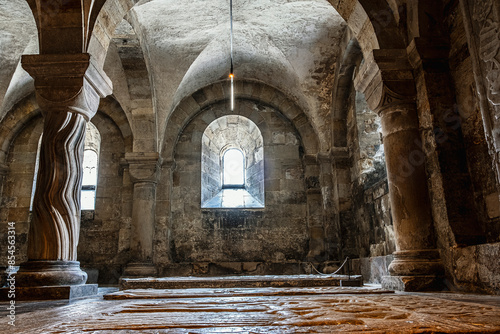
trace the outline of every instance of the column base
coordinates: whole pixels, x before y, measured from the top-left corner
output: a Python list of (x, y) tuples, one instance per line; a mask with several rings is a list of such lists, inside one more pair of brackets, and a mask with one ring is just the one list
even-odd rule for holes
[(68, 286), (85, 284), (88, 275), (80, 269), (80, 263), (77, 261), (28, 261), (21, 264), (19, 269), (15, 277), (17, 287)]
[(388, 267), (391, 276), (399, 276), (403, 277), (408, 276), (439, 276), (444, 274), (444, 268), (442, 264), (438, 250), (434, 249), (424, 249), (420, 250), (412, 250), (398, 251), (393, 253), (394, 259)]
[(129, 263), (124, 270), (122, 277), (154, 277), (158, 274), (157, 273), (156, 267), (152, 264), (148, 263)]
[(0, 288), (0, 301), (8, 301), (12, 300), (19, 301), (44, 300), (72, 300), (96, 296), (98, 292), (98, 284), (82, 284), (80, 285), (48, 286), (17, 287), (13, 290), (8, 287), (4, 288)]
[(382, 279), (382, 288), (384, 289), (400, 291), (412, 292), (425, 291), (440, 291), (444, 289), (444, 284), (441, 277), (433, 275), (422, 275), (420, 276), (384, 276)]

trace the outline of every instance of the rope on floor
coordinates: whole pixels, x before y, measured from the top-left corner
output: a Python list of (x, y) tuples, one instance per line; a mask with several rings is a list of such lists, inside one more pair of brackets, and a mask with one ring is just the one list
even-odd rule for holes
[[(343, 263), (342, 264), (335, 272), (328, 274), (323, 273), (317, 270), (315, 266), (314, 266), (312, 262), (309, 262), (310, 265), (316, 273), (327, 276), (336, 275), (344, 266), (350, 259), (349, 257), (346, 257)], [(350, 277), (350, 273), (349, 271), (349, 275)]]

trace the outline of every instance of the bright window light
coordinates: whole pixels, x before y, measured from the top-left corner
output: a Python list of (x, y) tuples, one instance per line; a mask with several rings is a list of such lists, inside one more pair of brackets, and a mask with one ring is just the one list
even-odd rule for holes
[(97, 163), (98, 157), (96, 152), (92, 150), (84, 150), (83, 171), (83, 175), (82, 186), (97, 186)]
[(96, 187), (97, 183), (97, 178), (98, 156), (96, 152), (92, 150), (84, 150), (83, 171), (83, 175), (81, 197), (81, 210), (94, 210), (95, 208)]
[(244, 170), (245, 170), (243, 153), (237, 149), (229, 149), (224, 153), (223, 160), (223, 187), (243, 187), (245, 182), (244, 181)]

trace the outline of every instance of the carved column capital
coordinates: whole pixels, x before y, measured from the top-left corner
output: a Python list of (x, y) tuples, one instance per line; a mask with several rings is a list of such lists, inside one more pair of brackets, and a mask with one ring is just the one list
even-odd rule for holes
[(52, 112), (70, 112), (80, 114), (88, 121), (94, 116), (98, 108), (100, 99), (112, 93), (112, 83), (105, 73), (95, 65), (90, 55), (86, 53), (80, 54), (28, 55), (22, 55), (22, 66), (35, 80), (35, 86), (37, 97), (37, 101), (41, 108), (43, 113)]
[(161, 160), (159, 154), (156, 152), (142, 152), (138, 153), (134, 152), (135, 153), (126, 153), (125, 158), (129, 165), (129, 173), (133, 182), (136, 183), (144, 182), (151, 183), (157, 183), (158, 176), (161, 164)]
[(326, 152), (319, 152), (317, 155), (317, 160), (319, 164), (325, 164), (323, 163), (331, 164), (332, 162), (332, 155), (330, 151)]
[(382, 112), (387, 109), (392, 109), (395, 105), (410, 104), (415, 104), (416, 92), (413, 75), (413, 69), (408, 59), (407, 49), (391, 49), (389, 50), (374, 50), (362, 65), (354, 81), (355, 89), (363, 93), (371, 109), (380, 114)]

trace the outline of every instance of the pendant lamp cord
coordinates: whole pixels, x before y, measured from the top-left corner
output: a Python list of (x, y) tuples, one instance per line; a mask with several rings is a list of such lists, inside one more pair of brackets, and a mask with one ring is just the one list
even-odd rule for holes
[(233, 25), (232, 4), (232, 0), (230, 0), (230, 59), (231, 63), (230, 74), (229, 76), (231, 80), (231, 92), (230, 105), (231, 111), (234, 111), (234, 83), (233, 62)]
[(230, 73), (232, 76), (233, 72), (233, 21), (232, 4), (232, 0), (230, 0), (230, 58), (231, 64)]

